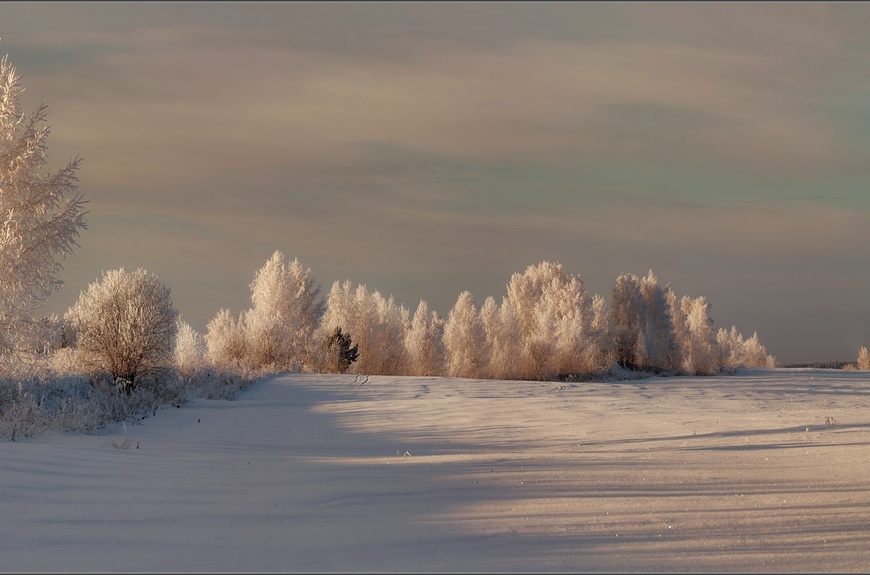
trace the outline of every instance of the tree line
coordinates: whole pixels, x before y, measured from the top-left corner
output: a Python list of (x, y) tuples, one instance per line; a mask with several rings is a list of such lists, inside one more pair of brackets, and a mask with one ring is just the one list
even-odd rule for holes
[[(179, 405), (190, 392), (202, 397), (228, 397), (264, 373), (287, 370), (344, 373), (543, 380), (600, 377), (627, 370), (660, 374), (708, 375), (729, 372), (741, 366), (775, 366), (775, 359), (768, 354), (755, 333), (747, 339), (734, 327), (716, 329), (705, 297), (677, 296), (670, 286), (661, 284), (651, 270), (647, 275), (622, 274), (617, 278), (609, 299), (588, 293), (580, 275), (568, 273), (561, 264), (544, 261), (512, 275), (502, 298), (488, 297), (479, 304), (468, 290), (461, 293), (444, 318), (421, 299), (414, 312), (364, 285), (336, 281), (324, 297), (308, 268), (276, 251), (255, 274), (250, 286), (252, 307), (239, 313), (220, 308), (202, 335), (183, 320), (172, 303), (170, 289), (155, 275), (143, 269), (108, 271), (85, 289), (63, 317), (36, 317), (36, 309), (60, 286), (61, 259), (72, 254), (79, 234), (87, 227), (85, 201), (78, 189), (78, 157), (53, 174), (43, 174), (47, 156), (47, 108), (44, 103), (28, 116), (21, 109), (22, 88), (17, 72), (5, 56), (0, 62), (0, 434), (32, 431), (61, 420), (68, 429), (89, 429), (167, 404)], [(860, 348), (858, 367), (870, 368), (867, 349)]]
[[(569, 274), (561, 264), (545, 261), (513, 274), (500, 301), (488, 296), (479, 307), (470, 291), (462, 292), (445, 318), (421, 300), (413, 313), (392, 298), (347, 281), (334, 283), (323, 301), (309, 271), (296, 258), (289, 263), (278, 250), (256, 274), (250, 285), (252, 308), (237, 315), (223, 308), (208, 325), (202, 344), (209, 362), (218, 367), (289, 369), (381, 375), (411, 375), (501, 379), (567, 379), (602, 375), (615, 368), (666, 374), (709, 375), (731, 371), (741, 366), (775, 366), (755, 333), (747, 339), (735, 328), (716, 330), (706, 298), (678, 297), (668, 285), (661, 285), (651, 270), (645, 277), (622, 273), (617, 279), (609, 303), (600, 295), (589, 296), (580, 275)], [(338, 333), (353, 342), (356, 353), (354, 362), (338, 362), (339, 349), (331, 345)]]

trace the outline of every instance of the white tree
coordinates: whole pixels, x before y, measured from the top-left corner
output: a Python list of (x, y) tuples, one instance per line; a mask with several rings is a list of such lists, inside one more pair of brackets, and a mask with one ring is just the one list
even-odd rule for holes
[(445, 351), (442, 339), (444, 322), (435, 311), (429, 312), (426, 300), (421, 300), (413, 317), (404, 339), (408, 362), (407, 374), (412, 375), (433, 376), (443, 374)]
[(482, 355), (485, 343), (485, 336), (484, 329), (477, 311), (472, 294), (468, 291), (464, 291), (459, 296), (453, 308), (449, 313), (444, 326), (443, 338), (446, 355), (446, 371), (450, 377), (473, 378), (480, 377), (484, 359)]
[(174, 346), (174, 362), (181, 375), (186, 378), (193, 378), (205, 365), (205, 359), (207, 352), (206, 344), (203, 336), (199, 333), (188, 323), (179, 318), (176, 323), (177, 328)]
[(173, 345), (177, 327), (176, 322), (178, 314), (171, 301), (169, 289), (156, 276), (141, 268), (129, 274), (121, 268), (103, 274), (102, 280), (90, 284), (67, 313), (67, 318), (75, 333), (77, 354), (83, 365), (95, 373), (104, 372), (110, 374), (130, 391), (136, 387), (144, 377), (154, 377), (173, 364)]
[(580, 276), (568, 274), (561, 264), (544, 261), (537, 265), (529, 266), (522, 274), (514, 273), (508, 285), (508, 302), (514, 309), (523, 336), (522, 371), (527, 378), (543, 379), (556, 374), (577, 374), (587, 369), (590, 357), (595, 355), (590, 348), (594, 346), (591, 327), (593, 319), (592, 300), (586, 291)]
[(493, 333), (489, 362), (489, 376), (497, 379), (518, 379), (522, 377), (522, 364), (523, 342), (521, 329), (513, 307), (504, 297), (498, 309), (498, 315), (495, 319), (495, 325), (492, 329)]
[(744, 342), (743, 346), (744, 350), (743, 365), (747, 367), (767, 367), (770, 363), (768, 359), (768, 355), (766, 350), (759, 340), (757, 333), (755, 331), (750, 338)]
[(610, 311), (605, 298), (599, 294), (595, 294), (592, 299), (592, 321), (589, 342), (587, 349), (584, 355), (586, 364), (584, 371), (590, 373), (610, 369), (615, 362), (614, 344), (612, 334)]
[(710, 316), (709, 311), (711, 307), (704, 296), (693, 298), (685, 295), (681, 300), (681, 311), (687, 330), (687, 339), (682, 350), (683, 368), (687, 373), (697, 375), (710, 375), (717, 372), (719, 365), (717, 359), (718, 354), (716, 350), (716, 336), (713, 325), (713, 320)]
[(655, 370), (664, 371), (678, 368), (680, 363), (679, 348), (675, 334), (675, 330), (668, 299), (669, 288), (662, 288), (653, 273), (650, 269), (648, 275), (640, 281), (640, 292), (646, 304), (645, 308), (647, 313), (645, 324), (646, 331), (645, 336), (647, 365)]
[(566, 315), (555, 322), (554, 331), (555, 337), (552, 362), (553, 371), (560, 376), (574, 376), (583, 374), (589, 370), (588, 357), (594, 346), (594, 342), (590, 336), (590, 326), (585, 324), (584, 318), (578, 315)]
[(376, 290), (371, 296), (372, 305), (367, 307), (374, 312), (374, 328), (370, 333), (373, 337), (370, 343), (369, 356), (371, 362), (369, 368), (365, 373), (388, 375), (399, 375), (407, 373), (407, 359), (405, 351), (404, 341), (406, 326), (410, 323), (407, 309), (397, 304), (392, 296), (385, 298)]
[(620, 274), (612, 291), (610, 308), (611, 314), (610, 322), (613, 335), (615, 356), (618, 363), (626, 367), (641, 367), (647, 364), (646, 347), (646, 326), (648, 314), (646, 302), (641, 293), (639, 278), (633, 274)]
[(686, 331), (680, 321), (680, 312), (675, 312), (676, 301), (670, 287), (662, 287), (650, 269), (648, 275), (642, 279), (633, 274), (623, 274), (619, 276), (612, 292), (611, 303), (611, 322), (617, 362), (625, 366), (631, 366), (658, 371), (672, 370), (679, 367), (681, 358), (680, 353), (679, 334)]
[(539, 306), (535, 311), (535, 322), (530, 332), (523, 340), (521, 359), (521, 375), (523, 379), (532, 380), (544, 380), (553, 375), (555, 371), (554, 354), (556, 346), (556, 335), (554, 313), (552, 309), (545, 306)]
[(208, 359), (215, 368), (222, 371), (246, 367), (247, 347), (243, 314), (236, 320), (228, 308), (222, 308), (208, 324), (205, 337)]
[(40, 173), (47, 162), (47, 138), (51, 129), (45, 125), (49, 108), (43, 103), (29, 117), (22, 113), (20, 100), (23, 91), (15, 69), (5, 55), (0, 62), (0, 271), (0, 356), (16, 351), (23, 345), (22, 336), (30, 331), (32, 310), (51, 295), (62, 283), (59, 277), (62, 267), (58, 259), (71, 254), (81, 229), (86, 228), (84, 202), (78, 191), (76, 172), (81, 161), (78, 157), (52, 175)]
[(732, 325), (730, 331), (724, 328), (720, 328), (716, 333), (716, 338), (717, 354), (719, 366), (719, 371), (726, 371), (734, 369), (742, 365), (745, 353), (743, 343), (743, 334), (737, 331), (737, 327)]
[[(325, 312), (321, 319), (321, 323), (314, 336), (314, 344), (310, 353), (315, 369), (322, 370), (327, 370), (329, 365), (328, 350), (328, 338), (338, 327), (359, 346), (361, 336), (358, 330), (360, 323), (354, 288), (350, 281), (341, 282), (335, 281), (327, 294)], [(356, 366), (352, 365), (351, 370)]]
[(325, 345), (326, 339), (337, 326), (358, 345), (359, 357), (349, 370), (359, 373), (375, 375), (395, 375), (403, 373), (406, 369), (405, 336), (405, 324), (408, 323), (407, 312), (403, 307), (396, 305), (393, 298), (385, 298), (377, 291), (370, 293), (365, 285), (360, 285), (354, 288), (348, 280), (343, 283), (335, 282), (327, 296), (326, 307), (316, 339), (321, 347)]
[(249, 360), (252, 365), (261, 366), (272, 365), (285, 368), (302, 363), (308, 344), (324, 313), (325, 304), (319, 300), (320, 286), (316, 286), (311, 276), (311, 270), (302, 266), (298, 259), (285, 263), (284, 254), (277, 250), (256, 274), (250, 286), (252, 294), (252, 307), (245, 315), (245, 323)]
[(860, 346), (857, 362), (857, 368), (860, 370), (870, 370), (870, 352), (868, 352), (868, 348), (864, 346)]
[(756, 332), (748, 339), (744, 339), (735, 326), (731, 326), (731, 330), (719, 329), (716, 336), (718, 365), (720, 371), (733, 370), (743, 366), (748, 367), (776, 367), (776, 360), (773, 356), (768, 354), (765, 348), (761, 343)]
[(493, 297), (489, 296), (484, 301), (479, 310), (480, 323), (483, 329), (484, 336), (483, 347), (481, 352), (482, 364), (480, 371), (481, 377), (488, 378), (492, 378), (492, 362), (494, 347), (496, 344), (497, 332), (499, 327), (498, 323), (498, 305)]
[(542, 307), (550, 309), (556, 321), (566, 316), (579, 316), (583, 324), (590, 324), (592, 319), (591, 300), (585, 290), (580, 276), (568, 274), (562, 264), (545, 261), (535, 265), (531, 265), (522, 273), (513, 273), (507, 288), (507, 301), (513, 306), (524, 337), (529, 336), (538, 327), (540, 319), (540, 311)]

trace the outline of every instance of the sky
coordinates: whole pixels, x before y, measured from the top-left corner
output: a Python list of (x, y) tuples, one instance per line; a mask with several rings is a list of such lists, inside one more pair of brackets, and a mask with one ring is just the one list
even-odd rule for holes
[(870, 346), (870, 7), (863, 3), (708, 3), (336, 2), (4, 3), (0, 3), (0, 49), (20, 73), (26, 111), (44, 102), (49, 106), (48, 170), (56, 171), (77, 155), (84, 158), (78, 175), (90, 218), (74, 255), (63, 262), (65, 285), (42, 310), (62, 314), (104, 270), (146, 268), (168, 285), (181, 316), (202, 333), (221, 307), (237, 313), (250, 307), (249, 283), (276, 249), (307, 266), (325, 294), (336, 280), (364, 284), (414, 311), (421, 298), (445, 317), (462, 291), (470, 290), (479, 306), (490, 295), (500, 301), (512, 274), (546, 259), (581, 277), (589, 293), (607, 297), (620, 273), (654, 274), (679, 295), (706, 296), (716, 326), (754, 333), (781, 364), (856, 359), (860, 345)]

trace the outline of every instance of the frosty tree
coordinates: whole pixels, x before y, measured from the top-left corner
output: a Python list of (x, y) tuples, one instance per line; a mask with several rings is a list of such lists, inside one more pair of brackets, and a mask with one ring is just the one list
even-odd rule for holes
[(639, 278), (633, 274), (622, 274), (618, 277), (611, 294), (610, 322), (613, 330), (614, 346), (617, 362), (624, 367), (633, 368), (644, 366), (647, 361), (646, 328), (648, 313), (646, 302), (641, 292)]
[(860, 370), (870, 370), (870, 352), (868, 352), (868, 348), (864, 346), (860, 346), (857, 362), (857, 368)]
[(521, 376), (523, 343), (521, 329), (513, 307), (504, 297), (499, 307), (496, 327), (494, 331), (495, 338), (491, 346), (490, 370), (493, 377), (500, 379), (516, 379)]
[(653, 273), (650, 269), (648, 275), (640, 281), (640, 292), (646, 304), (647, 315), (645, 341), (647, 345), (647, 365), (658, 372), (672, 369), (678, 366), (680, 359), (679, 349), (668, 299), (669, 288), (662, 288)]
[(407, 372), (413, 375), (434, 376), (443, 373), (445, 357), (445, 351), (442, 339), (444, 322), (435, 311), (429, 312), (426, 300), (421, 300), (406, 332), (404, 340), (408, 364)]
[(146, 377), (155, 378), (174, 362), (174, 342), (176, 334), (178, 313), (172, 304), (169, 289), (154, 275), (141, 268), (130, 274), (121, 268), (103, 274), (102, 280), (91, 284), (80, 296), (77, 302), (67, 313), (67, 318), (74, 332), (76, 353), (81, 366), (96, 374), (107, 373), (130, 392)]
[(590, 346), (591, 324), (593, 317), (592, 300), (586, 291), (581, 276), (567, 273), (562, 264), (545, 261), (537, 265), (528, 266), (525, 272), (513, 274), (507, 288), (507, 304), (513, 307), (522, 335), (522, 373), (525, 378), (538, 379), (558, 374), (564, 375), (577, 374), (586, 370), (590, 361), (594, 363), (589, 354)]
[(177, 329), (174, 346), (174, 360), (180, 374), (187, 379), (193, 378), (197, 372), (205, 367), (204, 359), (207, 353), (206, 343), (202, 335), (197, 332), (190, 324), (184, 321), (179, 317), (176, 324)]
[(286, 263), (281, 251), (275, 251), (273, 255), (257, 273), (250, 286), (253, 306), (245, 317), (248, 341), (248, 351), (255, 366), (275, 365), (289, 368), (294, 361), (301, 362), (307, 345), (314, 331), (318, 327), (326, 306), (319, 298), (320, 288), (311, 277), (311, 270), (302, 266), (298, 259)]
[(713, 325), (713, 320), (710, 316), (710, 305), (704, 296), (693, 298), (684, 295), (680, 302), (682, 317), (686, 327), (686, 340), (681, 344), (683, 361), (683, 368), (686, 373), (693, 375), (710, 375), (716, 373), (719, 367), (717, 359), (718, 353), (716, 349), (717, 344), (716, 335)]
[(359, 358), (350, 370), (359, 373), (373, 375), (397, 375), (405, 372), (407, 365), (405, 345), (405, 324), (409, 322), (407, 309), (396, 304), (393, 297), (385, 298), (377, 290), (371, 293), (363, 283), (354, 288), (349, 280), (342, 283), (335, 281), (327, 297), (326, 311), (322, 319), (318, 337), (325, 341), (336, 327), (341, 327), (344, 332), (350, 334), (359, 347)]
[(42, 171), (47, 162), (46, 141), (50, 130), (46, 123), (48, 108), (43, 103), (29, 117), (22, 113), (20, 100), (23, 92), (15, 69), (5, 55), (0, 62), (0, 271), (0, 356), (20, 349), (22, 337), (32, 328), (31, 314), (33, 309), (51, 295), (63, 282), (58, 278), (63, 266), (57, 260), (71, 254), (80, 230), (86, 228), (82, 197), (78, 192), (76, 172), (81, 161), (78, 157), (52, 175)]
[(244, 314), (240, 315), (238, 319), (234, 318), (230, 310), (226, 308), (221, 308), (213, 319), (208, 323), (205, 338), (207, 350), (207, 355), (211, 363), (219, 370), (230, 370), (242, 367), (247, 355), (247, 346), (244, 325)]
[(443, 338), (446, 354), (446, 373), (451, 377), (471, 378), (480, 377), (484, 361), (483, 354), (485, 339), (484, 327), (478, 314), (472, 294), (468, 291), (464, 291), (459, 296), (455, 305), (449, 313), (444, 325)]

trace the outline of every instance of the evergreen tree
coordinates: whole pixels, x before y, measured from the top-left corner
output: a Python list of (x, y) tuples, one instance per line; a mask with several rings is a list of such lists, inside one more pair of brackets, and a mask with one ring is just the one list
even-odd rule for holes
[(328, 370), (333, 373), (345, 373), (350, 365), (359, 358), (359, 346), (354, 344), (351, 348), (351, 335), (343, 333), (341, 327), (335, 327), (327, 339), (326, 342), (328, 362)]

